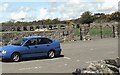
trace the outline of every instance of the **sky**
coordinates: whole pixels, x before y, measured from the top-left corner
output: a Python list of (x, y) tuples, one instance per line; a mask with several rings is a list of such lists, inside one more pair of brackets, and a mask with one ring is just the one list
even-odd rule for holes
[[(80, 0), (0, 0), (0, 23), (12, 20), (17, 21), (33, 21), (37, 20), (35, 21), (46, 19), (53, 19), (58, 18), (60, 20), (67, 20), (79, 18), (82, 13), (86, 11), (89, 11), (93, 13), (104, 13), (109, 14), (113, 12), (118, 11), (118, 3), (120, 0), (82, 0), (84, 1)], [(24, 20), (22, 19), (23, 17), (24, 19)]]

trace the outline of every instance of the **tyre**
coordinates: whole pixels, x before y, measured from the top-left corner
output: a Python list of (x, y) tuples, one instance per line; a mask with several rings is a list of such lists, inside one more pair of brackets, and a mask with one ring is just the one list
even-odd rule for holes
[(51, 50), (53, 51), (49, 51), (48, 54), (49, 59), (50, 58), (54, 58), (55, 56), (55, 51)]
[(11, 57), (11, 61), (15, 62), (19, 62), (20, 60), (20, 54), (18, 53), (13, 53)]

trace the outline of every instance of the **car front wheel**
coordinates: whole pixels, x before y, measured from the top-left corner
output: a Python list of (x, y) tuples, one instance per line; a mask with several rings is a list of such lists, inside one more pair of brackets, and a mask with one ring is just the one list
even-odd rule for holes
[(49, 51), (48, 54), (49, 59), (50, 58), (54, 58), (55, 56), (55, 52), (53, 51)]
[(13, 53), (11, 57), (11, 59), (13, 62), (17, 62), (20, 61), (20, 54), (18, 53)]

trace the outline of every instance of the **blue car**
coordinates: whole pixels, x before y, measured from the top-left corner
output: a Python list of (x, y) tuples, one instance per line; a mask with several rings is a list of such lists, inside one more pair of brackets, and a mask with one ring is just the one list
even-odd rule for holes
[(19, 61), (23, 58), (28, 58), (35, 57), (46, 56), (50, 58), (54, 58), (56, 56), (60, 56), (61, 52), (60, 42), (57, 40), (50, 39), (46, 37), (42, 36), (27, 36), (29, 37), (24, 37), (20, 39), (14, 43), (11, 44), (6, 46), (0, 47), (0, 58), (1, 56), (2, 60), (6, 60), (10, 59), (12, 61), (17, 62)]

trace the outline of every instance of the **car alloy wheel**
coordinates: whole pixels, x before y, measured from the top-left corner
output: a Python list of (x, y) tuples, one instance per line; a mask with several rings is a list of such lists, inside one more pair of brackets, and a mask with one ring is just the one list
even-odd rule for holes
[(53, 51), (49, 51), (48, 56), (50, 58), (54, 58), (55, 56), (55, 52)]
[(12, 61), (16, 62), (20, 61), (20, 55), (18, 53), (14, 53), (13, 55), (12, 53)]

